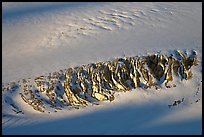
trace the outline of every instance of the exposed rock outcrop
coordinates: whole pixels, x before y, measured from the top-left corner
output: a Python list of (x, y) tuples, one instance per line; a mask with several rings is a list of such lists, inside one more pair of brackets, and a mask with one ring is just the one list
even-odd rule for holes
[[(45, 112), (44, 103), (50, 104), (54, 108), (66, 106), (70, 105), (74, 107), (81, 106), (86, 106), (90, 103), (98, 101), (114, 101), (114, 93), (118, 91), (129, 91), (136, 88), (148, 88), (155, 87), (156, 89), (163, 84), (168, 88), (177, 86), (174, 84), (170, 85), (169, 82), (173, 81), (175, 76), (179, 77), (182, 80), (186, 80), (190, 79), (193, 75), (191, 67), (198, 64), (197, 52), (193, 50), (190, 56), (185, 55), (185, 54), (178, 50), (169, 56), (160, 54), (149, 55), (140, 57), (137, 56), (133, 57), (129, 57), (117, 58), (111, 61), (93, 63), (73, 68), (69, 68), (64, 71), (60, 69), (60, 72), (49, 73), (49, 76), (39, 76), (34, 79), (34, 84), (31, 84), (30, 80), (23, 79), (22, 92), (20, 94), (23, 100), (30, 105), (36, 110), (41, 112)], [(11, 89), (18, 88), (15, 83), (11, 85)], [(42, 94), (49, 98), (41, 98)], [(6, 89), (3, 85), (3, 90), (7, 90)]]

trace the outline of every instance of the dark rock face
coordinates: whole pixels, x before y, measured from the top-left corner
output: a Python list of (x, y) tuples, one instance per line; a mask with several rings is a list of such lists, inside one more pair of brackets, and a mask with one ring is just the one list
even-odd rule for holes
[[(71, 106), (75, 107), (82, 106), (86, 106), (90, 103), (98, 101), (114, 101), (114, 93), (117, 91), (129, 91), (138, 87), (143, 88), (148, 88), (155, 87), (156, 89), (164, 83), (167, 88), (176, 87), (176, 84), (169, 85), (169, 82), (173, 81), (173, 75), (178, 76), (182, 80), (187, 80), (191, 78), (193, 74), (192, 75), (191, 67), (198, 64), (197, 54), (196, 51), (192, 51), (191, 55), (187, 57), (187, 55), (183, 54), (181, 51), (177, 50), (174, 55), (167, 56), (160, 54), (149, 55), (140, 57), (136, 56), (134, 57), (130, 57), (118, 58), (111, 61), (94, 63), (73, 68), (67, 68), (64, 72), (61, 70), (58, 72), (51, 73), (47, 76), (40, 76), (35, 78), (34, 81), (35, 84), (29, 84), (30, 80), (23, 79), (23, 84), (22, 88), (23, 92), (20, 94), (23, 100), (30, 105), (36, 110), (42, 112), (46, 111), (43, 103), (47, 103), (51, 105), (51, 107), (57, 108), (65, 106)], [(11, 89), (19, 88), (13, 83)], [(41, 97), (43, 93), (49, 98), (46, 99)]]

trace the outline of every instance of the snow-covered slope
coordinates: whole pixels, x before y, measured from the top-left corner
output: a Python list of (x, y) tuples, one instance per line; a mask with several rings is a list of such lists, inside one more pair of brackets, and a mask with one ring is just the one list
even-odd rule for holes
[[(163, 87), (159, 90), (138, 88), (127, 92), (117, 92), (115, 95), (115, 100), (111, 102), (102, 101), (97, 105), (89, 106), (78, 109), (65, 109), (59, 110), (49, 113), (43, 113), (36, 111), (22, 100), (19, 91), (15, 92), (2, 92), (2, 120), (3, 134), (201, 134), (202, 130), (202, 58), (202, 3), (130, 3), (34, 3), (2, 3), (3, 12), (2, 15), (2, 86), (12, 82), (22, 81), (22, 79), (33, 79), (39, 76), (44, 75), (69, 68), (102, 61), (109, 61), (119, 57), (130, 56), (144, 56), (157, 53), (169, 54), (176, 50), (180, 50), (188, 53), (192, 50), (196, 50), (198, 54), (198, 65), (192, 67), (192, 71), (193, 75), (192, 79), (180, 81), (179, 78), (176, 82), (176, 87), (170, 88)], [(185, 98), (183, 102), (175, 106), (169, 107), (177, 101)], [(10, 104), (16, 104), (16, 106), (8, 105)], [(13, 107), (17, 113), (12, 111)]]

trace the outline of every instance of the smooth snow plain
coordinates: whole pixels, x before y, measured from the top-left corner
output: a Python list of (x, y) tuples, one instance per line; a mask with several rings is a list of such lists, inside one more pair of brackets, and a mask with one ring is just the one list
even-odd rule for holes
[[(192, 68), (193, 78), (187, 81), (177, 81), (175, 88), (155, 90), (153, 89), (135, 89), (130, 92), (118, 93), (116, 99), (112, 102), (101, 102), (96, 106), (90, 106), (77, 110), (73, 109), (69, 110), (62, 110), (55, 113), (45, 114), (35, 111), (24, 102), (17, 93), (13, 95), (9, 93), (2, 93), (2, 134), (54, 134), (58, 135), (71, 134), (100, 134), (104, 135), (111, 134), (186, 134), (202, 134), (202, 3), (185, 3), (167, 2), (161, 3), (137, 2), (97, 3), (80, 2), (38, 3), (32, 2), (26, 3), (2, 2), (2, 84), (25, 78), (32, 77), (31, 78), (70, 67), (74, 67), (93, 62), (113, 60), (112, 59), (118, 57), (154, 54), (160, 52), (165, 54), (169, 54), (175, 50), (179, 50), (189, 52), (194, 49), (198, 52), (199, 65)], [(4, 103), (5, 98), (11, 98), (25, 113), (16, 115), (9, 106)], [(174, 107), (169, 108), (168, 105), (173, 103), (173, 101), (184, 98), (184, 102)]]

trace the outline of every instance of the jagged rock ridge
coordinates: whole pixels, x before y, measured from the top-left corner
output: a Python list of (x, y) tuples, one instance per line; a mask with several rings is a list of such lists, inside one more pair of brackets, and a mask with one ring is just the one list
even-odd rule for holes
[(182, 80), (187, 80), (191, 78), (193, 74), (192, 75), (191, 67), (198, 64), (197, 52), (193, 50), (190, 56), (188, 56), (180, 51), (178, 50), (174, 53), (169, 56), (160, 54), (153, 54), (153, 55), (117, 58), (111, 61), (92, 63), (72, 68), (65, 69), (65, 71), (61, 70), (58, 72), (50, 73), (46, 76), (40, 76), (33, 79), (30, 78), (22, 80), (22, 86), (20, 85), (21, 81), (9, 83), (6, 88), (4, 84), (1, 91), (14, 92), (15, 90), (19, 90), (19, 93), (22, 99), (36, 110), (42, 112), (46, 112), (46, 108), (44, 104), (48, 104), (52, 107), (59, 110), (66, 106), (71, 106), (77, 108), (80, 106), (86, 106), (95, 102), (100, 101), (114, 101), (114, 93), (120, 91), (129, 91), (136, 88), (150, 88), (155, 87), (156, 89), (160, 88), (163, 83), (167, 89), (168, 88), (175, 87), (175, 84), (169, 84), (173, 79), (173, 75), (178, 76)]

